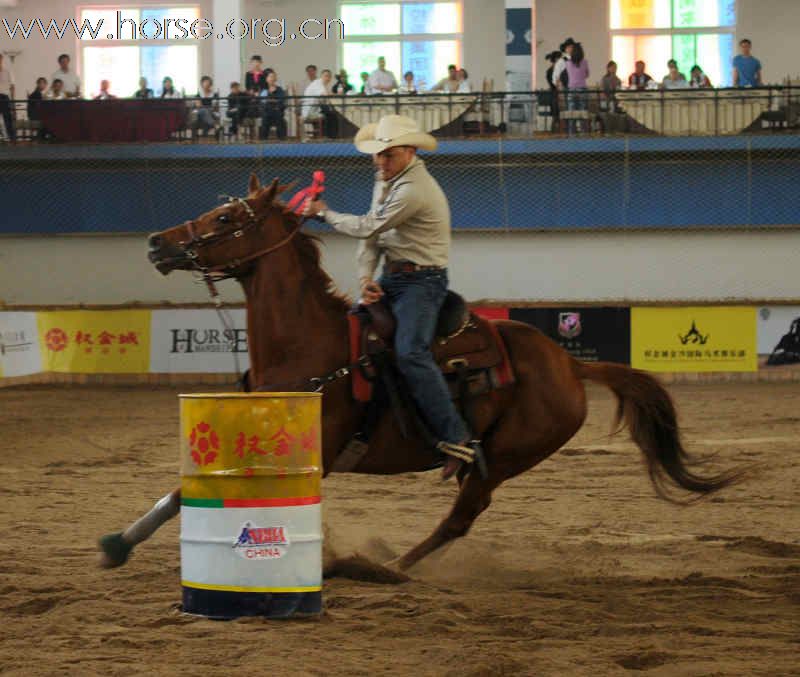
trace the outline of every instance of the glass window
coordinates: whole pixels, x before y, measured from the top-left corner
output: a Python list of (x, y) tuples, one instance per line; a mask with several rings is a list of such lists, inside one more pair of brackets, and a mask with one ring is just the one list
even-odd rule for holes
[(161, 95), (163, 78), (167, 76), (171, 77), (176, 91), (181, 92), (188, 96), (193, 96), (199, 92), (199, 80), (197, 46), (192, 45), (185, 46), (169, 46), (147, 47), (141, 48), (141, 75), (148, 79), (148, 86), (153, 90), (156, 97)]
[(635, 61), (640, 60), (644, 61), (646, 65), (646, 72), (658, 81), (666, 71), (666, 62), (672, 57), (672, 47), (669, 35), (627, 35), (623, 36), (617, 35), (612, 38), (612, 59), (618, 63), (618, 75), (625, 85), (628, 77), (634, 71)]
[[(130, 8), (120, 9), (107, 9), (83, 8), (80, 19), (83, 25), (90, 25), (95, 29), (102, 21), (102, 29), (98, 33), (97, 40), (103, 40), (108, 39), (108, 35), (112, 35), (116, 39), (118, 24), (117, 11), (121, 11), (119, 21), (134, 20), (138, 26), (139, 16), (139, 10)], [(119, 29), (120, 39), (129, 39), (132, 34), (132, 25), (128, 23), (122, 25)], [(81, 41), (92, 41), (93, 39), (87, 29), (81, 37)]]
[(403, 5), (403, 34), (453, 34), (462, 32), (461, 3), (453, 2), (430, 2), (428, 3), (407, 3)]
[(344, 25), (345, 35), (361, 36), (376, 35), (392, 35), (401, 33), (400, 16), (400, 4), (374, 4), (346, 4), (341, 7), (340, 17)]
[(122, 46), (118, 47), (85, 47), (83, 51), (83, 88), (86, 98), (92, 98), (100, 92), (100, 82), (105, 79), (110, 81), (109, 91), (117, 97), (127, 97), (132, 96), (138, 87), (140, 60), (139, 49), (134, 46)]
[[(383, 56), (386, 60), (386, 69), (394, 73), (399, 82), (402, 76), (401, 69), (401, 43), (397, 41), (382, 42), (375, 41), (371, 42), (343, 42), (343, 66), (352, 77), (354, 82), (358, 82), (354, 76), (365, 71), (370, 73), (376, 69), (378, 57)], [(347, 24), (344, 29), (347, 30)]]
[(670, 0), (611, 0), (611, 29), (658, 28), (670, 28)]
[(418, 90), (430, 89), (442, 78), (447, 76), (447, 68), (449, 64), (458, 63), (459, 51), (459, 42), (451, 40), (443, 40), (441, 41), (408, 41), (403, 44), (402, 72), (412, 71)]

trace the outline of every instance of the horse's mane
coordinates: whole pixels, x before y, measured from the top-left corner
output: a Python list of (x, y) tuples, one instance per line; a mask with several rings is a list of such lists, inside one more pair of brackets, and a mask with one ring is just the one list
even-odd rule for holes
[(291, 210), (282, 201), (275, 199), (272, 204), (279, 208), (284, 219), (290, 228), (299, 230), (293, 241), (299, 256), (305, 272), (309, 279), (321, 286), (332, 303), (346, 311), (352, 306), (352, 299), (338, 290), (334, 281), (321, 265), (321, 257), (320, 246), (322, 242), (319, 236), (303, 231), (300, 217)]

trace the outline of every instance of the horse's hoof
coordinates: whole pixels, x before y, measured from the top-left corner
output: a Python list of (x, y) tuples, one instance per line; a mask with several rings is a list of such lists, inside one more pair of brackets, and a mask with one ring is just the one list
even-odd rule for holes
[(99, 566), (107, 569), (119, 567), (126, 563), (133, 546), (125, 542), (121, 532), (106, 535), (99, 539), (98, 543), (100, 551)]

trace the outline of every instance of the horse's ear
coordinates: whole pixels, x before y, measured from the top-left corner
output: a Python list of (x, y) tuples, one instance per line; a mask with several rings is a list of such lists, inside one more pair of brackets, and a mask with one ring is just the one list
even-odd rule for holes
[(279, 191), (279, 182), (278, 178), (275, 178), (264, 192), (262, 199), (267, 203), (271, 203), (276, 197)]
[(248, 192), (250, 197), (254, 196), (260, 189), (261, 185), (259, 180), (255, 172), (253, 172), (250, 177), (248, 187)]

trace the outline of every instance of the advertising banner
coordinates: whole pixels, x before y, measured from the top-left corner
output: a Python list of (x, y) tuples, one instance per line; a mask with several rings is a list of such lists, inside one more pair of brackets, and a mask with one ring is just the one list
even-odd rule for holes
[(757, 314), (758, 338), (758, 354), (764, 356), (769, 356), (768, 365), (773, 366), (800, 363), (800, 306), (772, 306), (759, 308)]
[(41, 357), (39, 346), (36, 313), (32, 312), (0, 312), (0, 378), (27, 375), (42, 372)]
[(244, 309), (234, 309), (227, 311), (232, 327), (226, 329), (217, 313), (211, 309), (190, 310), (153, 310), (151, 320), (150, 373), (236, 373), (236, 357), (241, 371), (249, 368), (249, 360), (246, 329), (246, 314)]
[(657, 372), (751, 372), (757, 370), (756, 307), (726, 307), (674, 307), (664, 308), (648, 307), (632, 308), (631, 313), (631, 354), (633, 367)]
[(630, 364), (630, 309), (617, 307), (577, 308), (564, 307), (560, 308), (511, 308), (510, 319), (521, 321), (535, 326), (578, 359), (589, 361), (607, 361)]
[(80, 311), (41, 312), (37, 314), (42, 366), (44, 371), (71, 373), (147, 373), (149, 369), (150, 353), (150, 310), (91, 311)]

